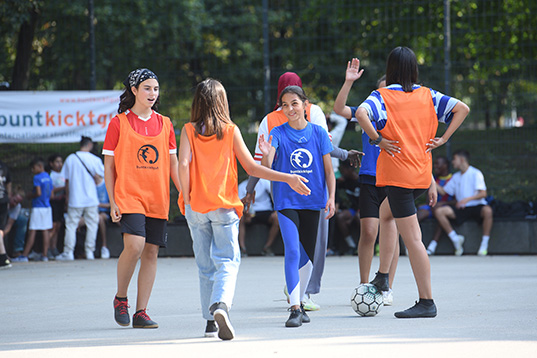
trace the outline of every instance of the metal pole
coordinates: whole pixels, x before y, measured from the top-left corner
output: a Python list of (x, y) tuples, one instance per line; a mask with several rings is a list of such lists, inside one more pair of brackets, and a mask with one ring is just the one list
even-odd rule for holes
[(88, 0), (88, 5), (89, 27), (89, 45), (90, 57), (89, 55), (90, 61), (90, 90), (96, 90), (96, 71), (95, 48), (95, 43), (94, 20), (94, 4), (93, 0)]
[(264, 78), (264, 115), (269, 113), (271, 111), (270, 90), (270, 74), (269, 51), (269, 38), (268, 15), (268, 0), (263, 0), (263, 9), (262, 13), (263, 29), (263, 56)]
[[(444, 93), (447, 95), (451, 95), (451, 61), (450, 57), (451, 47), (451, 38), (450, 15), (450, 0), (444, 0), (444, 52)], [(451, 143), (449, 140), (446, 144), (446, 157), (451, 161)]]

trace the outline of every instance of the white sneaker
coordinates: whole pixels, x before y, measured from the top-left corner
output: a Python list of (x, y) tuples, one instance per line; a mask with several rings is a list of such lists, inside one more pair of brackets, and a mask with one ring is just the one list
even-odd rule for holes
[(110, 253), (107, 247), (103, 246), (102, 248), (101, 246), (101, 259), (109, 259), (110, 257)]
[(454, 242), (455, 250), (455, 254), (456, 256), (460, 256), (462, 255), (464, 251), (463, 246), (465, 239), (466, 238), (462, 235), (457, 235), (457, 240), (458, 241)]
[(86, 253), (86, 259), (89, 260), (93, 260), (95, 259), (93, 251), (86, 250), (85, 255)]
[(34, 261), (40, 261), (41, 254), (37, 253), (33, 251), (28, 255), (28, 259)]
[(383, 302), (385, 306), (391, 306), (393, 303), (393, 293), (392, 289), (389, 289), (389, 291), (382, 291), (383, 298)]
[(308, 294), (302, 303), (305, 311), (316, 311), (320, 310), (320, 305), (319, 305), (313, 301), (309, 294)]
[(64, 252), (59, 255), (55, 257), (56, 261), (73, 261), (74, 259), (74, 254), (71, 252), (69, 253), (65, 252)]
[(489, 253), (488, 252), (487, 248), (480, 248), (478, 252), (477, 253), (478, 256), (485, 256)]

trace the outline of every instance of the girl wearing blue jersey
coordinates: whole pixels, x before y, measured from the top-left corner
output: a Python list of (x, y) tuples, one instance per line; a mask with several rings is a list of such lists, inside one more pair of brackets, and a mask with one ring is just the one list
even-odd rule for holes
[[(279, 101), (288, 122), (271, 130), (268, 142), (264, 142), (264, 135), (259, 138), (260, 149), (263, 154), (262, 164), (277, 171), (304, 176), (309, 180), (308, 184), (312, 194), (306, 198), (295, 194), (287, 184), (273, 181), (274, 208), (278, 211), (279, 224), (285, 247), (285, 276), (290, 299), (290, 316), (286, 323), (286, 327), (298, 327), (310, 321), (301, 305), (312, 271), (318, 225), (311, 225), (318, 222), (321, 209), (325, 211), (327, 219), (333, 216), (335, 211), (335, 180), (330, 155), (333, 148), (327, 133), (319, 126), (308, 122), (305, 117), (305, 110), (308, 100), (302, 88), (297, 86), (289, 86), (282, 91)], [(328, 198), (326, 189), (325, 184), (328, 188)]]

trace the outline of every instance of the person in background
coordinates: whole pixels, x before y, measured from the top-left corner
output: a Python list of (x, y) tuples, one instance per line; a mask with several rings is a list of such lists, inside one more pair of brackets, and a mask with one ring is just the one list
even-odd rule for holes
[(61, 228), (64, 223), (65, 203), (65, 178), (62, 173), (63, 163), (63, 159), (61, 155), (56, 153), (51, 155), (48, 159), (48, 165), (50, 168), (49, 174), (53, 184), (53, 189), (50, 201), (53, 217), (53, 228), (50, 235), (50, 243), (47, 258), (53, 259), (60, 254), (57, 248), (58, 240), (58, 236)]
[[(16, 257), (21, 255), (24, 249), (25, 240), (27, 231), (29, 213), (27, 209), (22, 209), (22, 204), (25, 194), (20, 184), (13, 192), (10, 198), (9, 207), (9, 215), (7, 223), (4, 230), (4, 236), (7, 238), (11, 238), (11, 245), (5, 245), (11, 247), (11, 257)], [(10, 232), (14, 229), (14, 233)]]
[(9, 199), (11, 191), (11, 177), (10, 172), (6, 164), (0, 161), (0, 268), (7, 268), (11, 267), (11, 263), (7, 255), (4, 242), (4, 229), (7, 222), (8, 214), (8, 207)]
[(101, 249), (101, 259), (110, 259), (110, 252), (107, 246), (107, 231), (106, 227), (107, 223), (110, 219), (110, 202), (106, 188), (105, 182), (102, 177), (97, 177), (96, 188), (97, 186), (97, 193), (99, 200), (98, 211), (99, 209), (99, 231), (101, 235), (102, 244)]

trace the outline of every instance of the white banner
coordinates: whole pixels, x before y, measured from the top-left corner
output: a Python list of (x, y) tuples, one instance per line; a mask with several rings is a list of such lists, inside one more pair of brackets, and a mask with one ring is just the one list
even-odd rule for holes
[(82, 136), (91, 137), (94, 141), (103, 142), (109, 122), (117, 113), (121, 91), (44, 91), (40, 92), (22, 91), (1, 91), (0, 96), (0, 143), (56, 143), (79, 142)]

